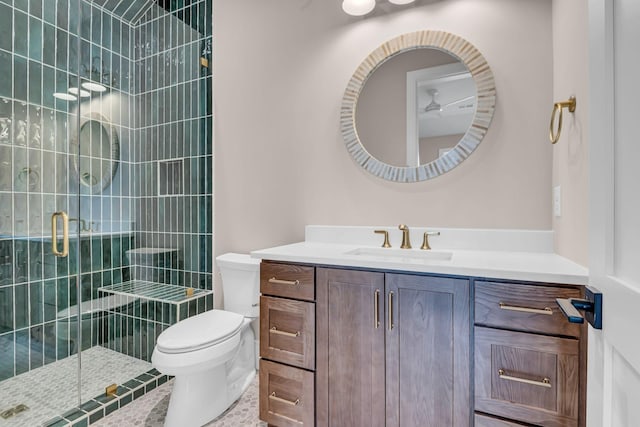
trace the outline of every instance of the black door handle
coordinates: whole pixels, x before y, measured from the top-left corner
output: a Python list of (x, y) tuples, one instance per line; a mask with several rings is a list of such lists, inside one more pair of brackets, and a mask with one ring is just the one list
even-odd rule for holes
[[(591, 324), (594, 329), (602, 329), (602, 293), (596, 289), (587, 286), (585, 289), (585, 299), (570, 298), (568, 299), (556, 298), (556, 301), (562, 312), (567, 318), (570, 323), (584, 323), (584, 318)], [(584, 317), (581, 314), (578, 310), (583, 310), (585, 313)]]

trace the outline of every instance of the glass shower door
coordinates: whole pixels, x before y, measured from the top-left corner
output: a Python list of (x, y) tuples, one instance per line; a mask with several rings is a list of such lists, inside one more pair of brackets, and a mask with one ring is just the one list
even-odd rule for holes
[(77, 303), (78, 243), (77, 232), (79, 199), (78, 186), (69, 172), (73, 156), (69, 149), (78, 113), (77, 94), (72, 93), (78, 86), (79, 18), (76, 0), (0, 2), (0, 380), (0, 416), (10, 425), (36, 425), (78, 403), (78, 352), (81, 347), (72, 320)]

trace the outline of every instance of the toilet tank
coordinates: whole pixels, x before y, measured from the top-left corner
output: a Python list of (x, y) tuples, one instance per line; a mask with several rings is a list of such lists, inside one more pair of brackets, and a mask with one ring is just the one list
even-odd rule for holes
[(248, 254), (227, 253), (219, 256), (216, 259), (222, 278), (222, 285), (224, 297), (224, 310), (235, 312), (247, 317), (255, 318), (259, 316), (260, 276), (260, 260), (251, 258)]

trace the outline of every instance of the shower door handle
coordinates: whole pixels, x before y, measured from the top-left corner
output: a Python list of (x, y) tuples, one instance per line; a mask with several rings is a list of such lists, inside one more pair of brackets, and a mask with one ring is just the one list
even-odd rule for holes
[[(52, 240), (52, 251), (55, 256), (60, 257), (67, 257), (69, 250), (69, 235), (68, 231), (69, 227), (69, 221), (68, 216), (64, 211), (60, 211), (52, 214), (51, 220)], [(59, 216), (62, 220), (63, 232), (63, 246), (62, 251), (58, 251), (57, 230), (57, 222)]]

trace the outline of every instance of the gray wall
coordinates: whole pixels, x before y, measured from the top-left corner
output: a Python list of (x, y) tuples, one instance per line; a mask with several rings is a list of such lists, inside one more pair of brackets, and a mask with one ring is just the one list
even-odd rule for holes
[[(318, 2), (242, 0), (217, 2), (214, 16), (215, 38), (215, 192), (216, 254), (231, 251), (239, 252), (303, 240), (305, 224), (382, 225), (404, 224), (428, 226), (551, 229), (551, 149), (547, 135), (552, 93), (551, 0), (452, 0), (437, 2), (420, 2), (404, 8), (380, 2), (374, 14), (360, 19), (343, 14), (339, 2)], [(339, 129), (340, 102), (347, 83), (360, 62), (381, 43), (401, 34), (426, 29), (446, 30), (461, 36), (480, 49), (493, 70), (497, 89), (497, 104), (493, 122), (482, 144), (461, 166), (434, 180), (413, 184), (388, 183), (359, 170), (345, 149)]]
[(553, 146), (553, 185), (560, 185), (562, 196), (562, 217), (553, 217), (553, 228), (555, 232), (555, 248), (558, 253), (583, 265), (588, 266), (589, 240), (589, 197), (589, 155), (588, 151), (589, 117), (588, 48), (588, 3), (581, 0), (554, 0), (553, 4), (554, 96), (555, 101), (565, 100), (572, 95), (576, 97), (578, 104), (575, 114), (564, 114), (564, 123), (560, 140)]

